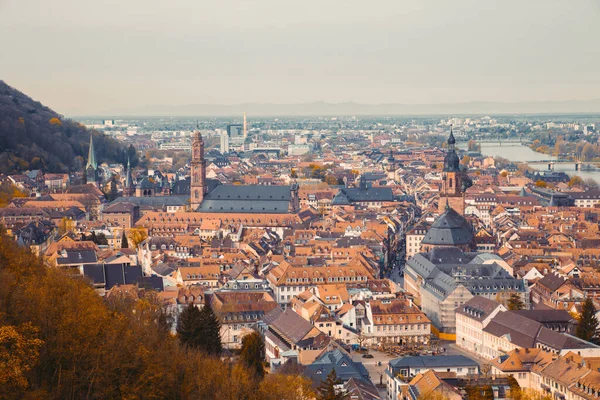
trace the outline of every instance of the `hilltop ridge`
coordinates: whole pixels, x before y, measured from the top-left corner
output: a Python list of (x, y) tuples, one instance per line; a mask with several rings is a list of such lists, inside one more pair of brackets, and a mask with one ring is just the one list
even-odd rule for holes
[(0, 172), (5, 174), (16, 173), (32, 169), (42, 169), (47, 172), (67, 172), (79, 170), (83, 168), (89, 145), (89, 135), (93, 135), (98, 159), (102, 161), (117, 161), (122, 162), (124, 151), (123, 147), (116, 141), (99, 132), (89, 130), (78, 122), (65, 118), (46, 106), (0, 80)]

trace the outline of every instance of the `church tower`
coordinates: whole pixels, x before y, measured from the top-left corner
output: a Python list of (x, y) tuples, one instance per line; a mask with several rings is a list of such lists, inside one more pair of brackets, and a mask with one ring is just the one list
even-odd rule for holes
[(465, 205), (464, 194), (465, 190), (471, 186), (470, 180), (460, 169), (460, 161), (455, 149), (455, 138), (451, 129), (450, 135), (448, 139), (448, 149), (444, 161), (442, 176), (442, 188), (438, 204), (438, 210), (440, 214), (445, 213), (447, 205), (459, 214), (464, 216)]
[(93, 140), (93, 136), (90, 134), (90, 141), (88, 153), (88, 157), (86, 166), (85, 170), (86, 180), (88, 184), (91, 183), (97, 186), (98, 176), (98, 168), (96, 160)]
[(126, 175), (125, 183), (123, 189), (123, 196), (126, 197), (134, 196), (135, 188), (133, 184), (133, 181), (129, 157), (128, 159)]
[(202, 202), (207, 191), (206, 180), (206, 165), (204, 157), (204, 142), (199, 130), (194, 133), (192, 144), (192, 159), (191, 163), (190, 206), (192, 211), (196, 211)]

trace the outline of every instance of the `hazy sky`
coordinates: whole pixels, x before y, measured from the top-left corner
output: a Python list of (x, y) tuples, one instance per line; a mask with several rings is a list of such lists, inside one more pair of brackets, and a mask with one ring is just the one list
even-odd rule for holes
[(0, 79), (65, 114), (73, 115), (149, 105), (328, 102), (393, 103), (447, 103), (473, 101), (512, 101), (590, 99), (600, 97), (600, 0), (295, 0), (0, 0)]

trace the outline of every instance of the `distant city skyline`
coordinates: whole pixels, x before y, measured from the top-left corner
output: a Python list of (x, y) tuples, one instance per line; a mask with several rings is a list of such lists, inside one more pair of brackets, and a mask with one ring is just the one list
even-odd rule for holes
[[(473, 0), (440, 1), (308, 1), (293, 3), (270, 0), (252, 1), (224, 0), (219, 2), (134, 0), (93, 2), (0, 0), (0, 45), (5, 56), (0, 65), (0, 79), (65, 115), (128, 114), (127, 110), (158, 109), (170, 110), (198, 105), (279, 105), (324, 103), (354, 103), (366, 105), (434, 105), (474, 103), (472, 113), (480, 112), (476, 103), (511, 103), (515, 106), (540, 102), (555, 102), (548, 111), (523, 108), (523, 112), (557, 112), (563, 106), (565, 112), (596, 111), (600, 92), (600, 53), (596, 51), (600, 28), (600, 3), (594, 0), (561, 1), (551, 0), (484, 2)], [(233, 110), (234, 115), (245, 110)]]

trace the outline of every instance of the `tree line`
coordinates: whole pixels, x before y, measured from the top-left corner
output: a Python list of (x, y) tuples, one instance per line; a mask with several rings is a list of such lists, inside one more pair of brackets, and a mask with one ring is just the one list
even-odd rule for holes
[(263, 365), (264, 344), (260, 335), (256, 334), (246, 338), (240, 359), (235, 361), (220, 358), (215, 351), (209, 351), (171, 333), (172, 318), (157, 295), (151, 291), (139, 298), (115, 295), (104, 301), (83, 279), (75, 279), (62, 270), (45, 267), (42, 261), (20, 247), (9, 237), (0, 233), (0, 358), (0, 399), (113, 399), (117, 398), (138, 399), (274, 399), (305, 400), (315, 397), (309, 380), (299, 375), (282, 373), (266, 374)]

